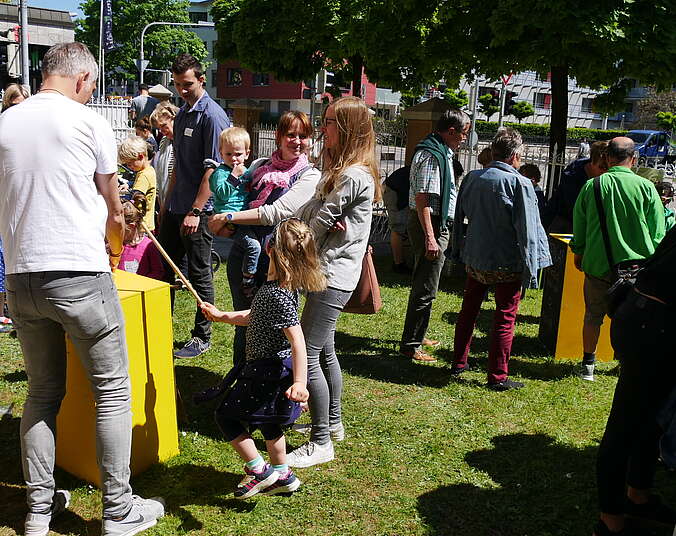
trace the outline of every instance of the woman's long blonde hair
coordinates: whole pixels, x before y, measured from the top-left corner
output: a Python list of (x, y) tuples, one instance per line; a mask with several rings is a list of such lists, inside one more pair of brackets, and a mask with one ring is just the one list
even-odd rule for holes
[(349, 166), (358, 165), (366, 167), (373, 178), (375, 190), (374, 195), (374, 201), (379, 201), (381, 197), (380, 173), (375, 159), (375, 133), (373, 127), (371, 113), (362, 98), (347, 96), (334, 100), (331, 104), (336, 116), (336, 124), (339, 134), (339, 138), (335, 147), (328, 149), (325, 144), (320, 157), (322, 171), (328, 176), (323, 185), (323, 195), (327, 194), (335, 188), (336, 182)]
[(276, 276), (280, 286), (292, 290), (304, 290), (312, 292), (322, 291), (326, 288), (326, 278), (321, 269), (313, 233), (307, 224), (296, 218), (291, 218), (282, 221), (275, 227), (268, 243), (268, 254), (274, 266)]

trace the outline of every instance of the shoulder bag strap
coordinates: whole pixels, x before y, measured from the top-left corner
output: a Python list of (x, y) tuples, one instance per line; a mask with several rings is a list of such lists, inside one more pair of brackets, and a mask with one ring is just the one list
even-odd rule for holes
[(608, 232), (605, 212), (602, 203), (600, 183), (600, 177), (596, 176), (593, 180), (594, 193), (600, 226), (607, 258), (610, 270), (612, 272), (615, 265), (612, 254)]

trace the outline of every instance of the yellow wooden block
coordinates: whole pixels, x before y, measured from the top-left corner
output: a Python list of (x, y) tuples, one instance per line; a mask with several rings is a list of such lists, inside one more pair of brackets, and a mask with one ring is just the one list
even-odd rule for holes
[[(573, 254), (568, 245), (571, 239), (570, 235), (553, 235), (551, 237), (562, 242), (566, 245), (565, 267), (559, 317), (558, 331), (556, 342), (555, 358), (581, 360), (583, 352), (582, 341), (582, 328), (585, 309), (583, 292), (584, 274), (575, 268)], [(610, 320), (606, 317), (602, 326), (596, 353), (597, 359), (601, 361), (611, 361), (614, 355), (609, 336)]]
[[(169, 284), (122, 271), (116, 271), (114, 275), (124, 315), (132, 396), (132, 443), (131, 464), (132, 474), (140, 473), (154, 463), (165, 460), (179, 453), (173, 361), (173, 342)], [(95, 408), (93, 398), (85, 372), (72, 345), (67, 343), (68, 362), (66, 392), (57, 420), (57, 465), (69, 472), (96, 485), (100, 485), (95, 446)]]

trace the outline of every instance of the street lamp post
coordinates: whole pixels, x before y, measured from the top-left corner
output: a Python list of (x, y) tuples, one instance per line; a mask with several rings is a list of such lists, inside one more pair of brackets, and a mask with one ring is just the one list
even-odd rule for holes
[(140, 62), (139, 68), (140, 74), (140, 84), (144, 83), (144, 73), (145, 69), (143, 64), (144, 62), (144, 36), (147, 29), (154, 25), (188, 26), (197, 27), (212, 27), (216, 26), (213, 22), (199, 21), (195, 23), (191, 22), (167, 22), (159, 21), (157, 22), (151, 22), (144, 27), (141, 33)]

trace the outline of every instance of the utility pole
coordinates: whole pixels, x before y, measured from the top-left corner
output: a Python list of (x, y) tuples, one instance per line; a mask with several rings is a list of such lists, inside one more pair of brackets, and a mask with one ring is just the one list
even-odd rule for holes
[(28, 9), (27, 0), (20, 0), (20, 46), (21, 56), (22, 74), (21, 78), (23, 87), (30, 88), (29, 73), (30, 63), (29, 65), (28, 42)]

